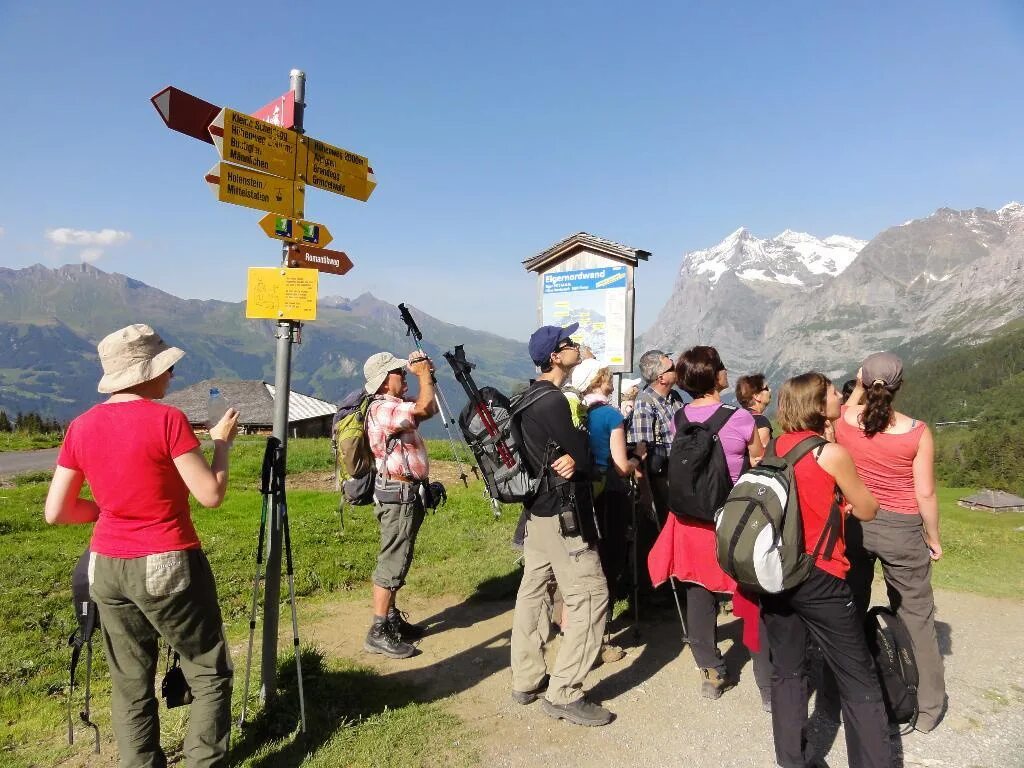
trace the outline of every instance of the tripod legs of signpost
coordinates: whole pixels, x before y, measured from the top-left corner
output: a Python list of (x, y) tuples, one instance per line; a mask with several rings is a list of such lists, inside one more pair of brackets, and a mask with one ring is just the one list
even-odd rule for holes
[(289, 523), (286, 504), (282, 498), (281, 504), (286, 562), (286, 571), (289, 589), (289, 600), (291, 608), (291, 617), (293, 633), (293, 645), (295, 657), (298, 693), (300, 708), (301, 732), (306, 733), (306, 720), (300, 643), (297, 620), (297, 610), (295, 600), (294, 575)]
[(253, 583), (249, 627), (249, 636), (247, 650), (242, 705), (239, 723), (240, 727), (244, 725), (247, 713), (251, 675), (251, 667), (255, 633), (259, 585), (262, 579), (263, 549), (265, 536), (268, 504), (268, 495), (264, 495), (262, 508), (256, 559), (256, 568)]

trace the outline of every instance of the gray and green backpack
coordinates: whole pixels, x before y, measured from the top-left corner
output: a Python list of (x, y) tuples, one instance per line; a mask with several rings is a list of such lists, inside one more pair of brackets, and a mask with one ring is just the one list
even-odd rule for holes
[(802, 440), (781, 457), (776, 454), (775, 440), (770, 442), (760, 463), (742, 474), (715, 516), (718, 561), (723, 570), (745, 588), (755, 593), (778, 593), (795, 587), (809, 577), (818, 555), (830, 560), (842, 530), (840, 495), (836, 488), (828, 520), (812, 553), (806, 553), (794, 468), (797, 462), (812, 450), (820, 449), (827, 443), (822, 437), (812, 436)]

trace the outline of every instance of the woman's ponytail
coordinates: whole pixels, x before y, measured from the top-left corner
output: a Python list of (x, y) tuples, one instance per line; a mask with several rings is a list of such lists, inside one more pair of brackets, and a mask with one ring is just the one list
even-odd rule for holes
[(864, 409), (861, 415), (861, 421), (865, 435), (871, 437), (878, 433), (885, 432), (893, 422), (894, 410), (892, 405), (896, 390), (890, 390), (880, 381), (876, 381), (865, 387), (866, 396)]

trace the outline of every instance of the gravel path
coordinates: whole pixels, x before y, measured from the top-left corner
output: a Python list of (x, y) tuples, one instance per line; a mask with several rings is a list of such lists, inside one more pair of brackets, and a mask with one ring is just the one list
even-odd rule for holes
[[(388, 675), (419, 686), (423, 700), (445, 699), (474, 733), (482, 765), (500, 767), (641, 766), (648, 768), (682, 765), (763, 768), (774, 766), (770, 716), (762, 711), (747, 655), (738, 642), (739, 623), (726, 615), (720, 620), (720, 645), (732, 670), (742, 667), (740, 685), (717, 702), (700, 698), (700, 679), (688, 650), (680, 651), (678, 618), (670, 611), (643, 625), (638, 637), (629, 626), (620, 632), (619, 643), (628, 649), (626, 660), (594, 670), (587, 682), (592, 696), (617, 714), (615, 722), (604, 728), (586, 729), (548, 718), (536, 704), (524, 707), (510, 701), (508, 665), (512, 599), (485, 602), (418, 601), (411, 595), (405, 607), (416, 621), (427, 619), (433, 632), (421, 643), (419, 656), (401, 662), (361, 652), (367, 610), (362, 604), (340, 603), (331, 608), (302, 634), (328, 651), (369, 663)], [(951, 705), (946, 719), (934, 733), (892, 738), (896, 765), (961, 768), (1014, 768), (1024, 766), (1024, 603), (942, 591), (938, 596), (938, 619)], [(842, 728), (816, 716), (811, 737), (831, 768), (847, 765)]]

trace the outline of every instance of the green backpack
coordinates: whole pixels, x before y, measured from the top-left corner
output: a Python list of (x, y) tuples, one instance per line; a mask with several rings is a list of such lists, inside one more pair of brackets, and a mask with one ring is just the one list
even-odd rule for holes
[(367, 412), (372, 398), (361, 389), (351, 393), (340, 402), (333, 422), (332, 441), (336, 458), (336, 476), (344, 500), (353, 505), (363, 505), (372, 503), (376, 465), (365, 430)]
[(723, 570), (742, 586), (756, 593), (778, 593), (796, 586), (809, 577), (818, 555), (830, 560), (842, 529), (839, 491), (835, 492), (828, 520), (811, 555), (805, 551), (804, 534), (794, 469), (797, 461), (808, 453), (825, 445), (824, 438), (813, 436), (802, 440), (782, 456), (777, 456), (775, 440), (770, 442), (760, 463), (742, 474), (715, 516), (718, 561)]

